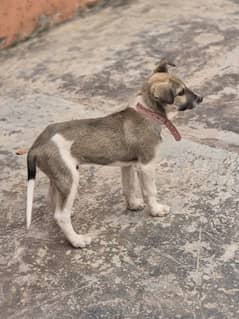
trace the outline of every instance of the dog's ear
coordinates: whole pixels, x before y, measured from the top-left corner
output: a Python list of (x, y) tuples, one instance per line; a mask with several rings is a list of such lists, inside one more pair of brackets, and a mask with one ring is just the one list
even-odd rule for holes
[(166, 58), (163, 58), (159, 63), (154, 70), (154, 73), (163, 72), (168, 72), (168, 65), (175, 67), (176, 65), (171, 61)]
[(152, 95), (153, 95), (153, 99), (160, 102), (164, 104), (173, 104), (174, 102), (174, 92), (172, 87), (168, 82), (165, 82), (161, 83), (157, 83), (153, 84), (150, 90)]

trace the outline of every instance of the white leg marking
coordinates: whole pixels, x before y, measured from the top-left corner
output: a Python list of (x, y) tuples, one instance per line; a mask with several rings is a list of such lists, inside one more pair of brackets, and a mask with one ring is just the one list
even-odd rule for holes
[[(73, 228), (71, 220), (71, 210), (72, 206), (71, 204), (67, 199), (67, 203), (63, 209), (60, 207), (60, 202), (59, 193), (57, 193), (56, 209), (54, 217), (60, 227), (64, 233), (69, 242), (71, 243), (73, 247), (78, 248), (83, 248), (90, 244), (91, 243), (91, 239), (89, 236), (85, 235), (81, 235), (76, 233)], [(69, 195), (69, 200), (71, 201), (72, 197), (73, 198), (72, 194)]]
[(142, 192), (145, 199), (148, 205), (150, 210), (150, 214), (153, 216), (162, 216), (166, 215), (170, 212), (170, 208), (166, 205), (162, 205), (157, 202), (157, 192), (155, 180), (155, 169), (154, 164), (150, 163), (151, 164), (144, 165), (140, 165), (139, 173)]
[(142, 210), (144, 207), (144, 203), (142, 199), (137, 196), (137, 179), (138, 177), (136, 168), (132, 165), (131, 166), (123, 167), (121, 169), (122, 183), (123, 189), (123, 193), (125, 197), (127, 204), (127, 208), (131, 210)]
[(91, 242), (91, 238), (85, 235), (80, 235), (75, 232), (72, 225), (71, 218), (71, 214), (72, 208), (75, 198), (77, 191), (79, 180), (79, 174), (77, 170), (76, 171), (77, 160), (72, 156), (71, 151), (72, 141), (67, 141), (64, 137), (57, 133), (52, 139), (58, 148), (62, 159), (67, 167), (68, 167), (72, 175), (72, 184), (71, 189), (65, 203), (64, 204), (62, 209), (60, 203), (59, 193), (57, 192), (55, 216), (54, 216), (58, 224), (61, 228), (67, 238), (73, 246), (77, 248), (79, 247), (83, 248)]

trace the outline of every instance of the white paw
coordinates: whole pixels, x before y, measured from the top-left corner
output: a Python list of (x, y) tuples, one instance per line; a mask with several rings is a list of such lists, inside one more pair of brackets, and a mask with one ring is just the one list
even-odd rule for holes
[(84, 248), (90, 244), (92, 239), (91, 238), (90, 236), (84, 235), (77, 235), (75, 236), (74, 237), (74, 238), (70, 240), (71, 243), (73, 247), (78, 248)]
[(151, 207), (150, 212), (151, 216), (156, 217), (160, 217), (168, 215), (170, 212), (170, 207), (166, 205), (158, 204)]
[(136, 211), (139, 210), (143, 210), (145, 206), (145, 205), (142, 199), (138, 198), (135, 198), (132, 200), (127, 201), (127, 208), (130, 210)]

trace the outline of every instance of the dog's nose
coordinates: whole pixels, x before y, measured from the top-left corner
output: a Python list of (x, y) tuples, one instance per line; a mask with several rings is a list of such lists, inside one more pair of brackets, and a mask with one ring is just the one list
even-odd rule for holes
[(201, 103), (203, 101), (203, 97), (199, 96), (197, 96), (197, 103)]

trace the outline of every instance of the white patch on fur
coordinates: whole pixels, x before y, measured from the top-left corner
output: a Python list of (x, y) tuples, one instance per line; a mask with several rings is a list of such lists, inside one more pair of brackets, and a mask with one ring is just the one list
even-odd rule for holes
[[(77, 160), (72, 156), (71, 151), (71, 147), (73, 143), (73, 141), (69, 141), (65, 139), (62, 135), (58, 134), (56, 134), (52, 137), (52, 141), (54, 142), (58, 149), (61, 156), (61, 158), (72, 173), (72, 174), (73, 176), (75, 171), (76, 170)], [(74, 180), (74, 176), (71, 177), (73, 177)]]
[(28, 179), (27, 190), (27, 202), (26, 219), (26, 223), (27, 229), (29, 229), (31, 224), (32, 214), (33, 197), (34, 191), (35, 179), (30, 179), (29, 181)]
[(91, 238), (85, 235), (80, 235), (75, 232), (72, 225), (71, 218), (71, 212), (74, 201), (77, 191), (79, 180), (79, 174), (76, 169), (76, 165), (78, 164), (77, 160), (72, 156), (71, 151), (71, 147), (74, 141), (69, 141), (65, 139), (62, 135), (57, 134), (52, 137), (52, 141), (54, 142), (58, 149), (62, 160), (71, 172), (72, 176), (72, 186), (63, 209), (63, 211), (59, 206), (59, 199), (57, 200), (56, 205), (55, 218), (58, 224), (61, 228), (67, 238), (71, 243), (74, 247), (78, 248), (79, 247), (83, 248), (91, 242)]
[(72, 179), (73, 181), (69, 196), (68, 197), (67, 201), (68, 203), (72, 203), (74, 201), (75, 195), (78, 185), (79, 179), (79, 175), (76, 169), (76, 167), (78, 163), (76, 159), (72, 156), (71, 151), (71, 147), (73, 143), (73, 141), (69, 141), (65, 139), (62, 135), (59, 134), (55, 134), (52, 138), (52, 140), (58, 148), (61, 158), (70, 171), (72, 175)]

